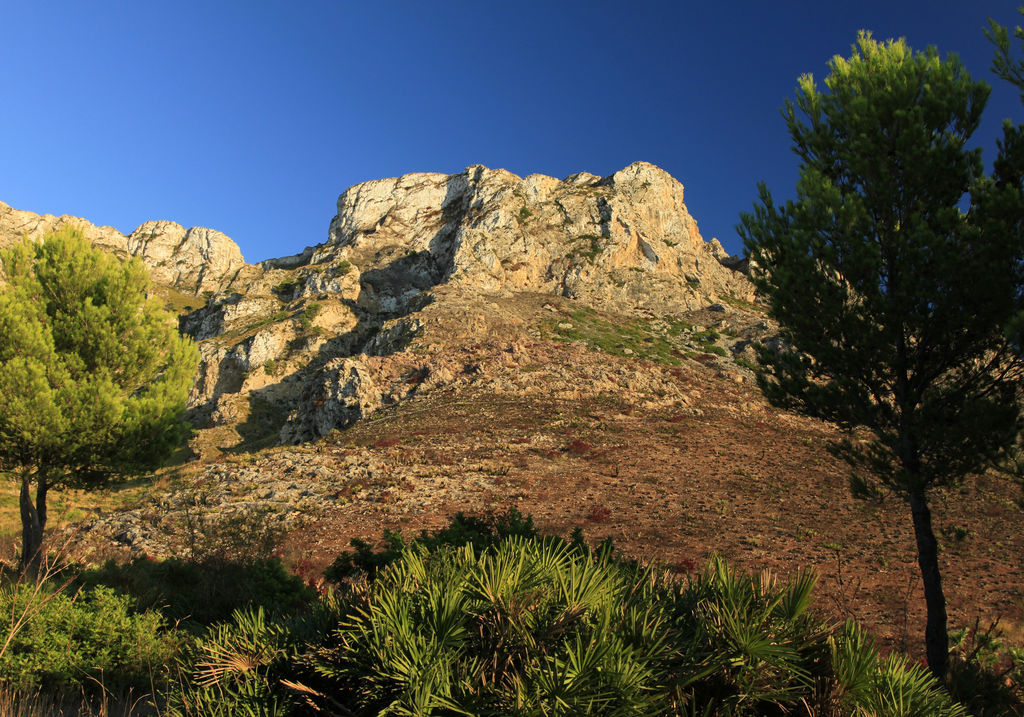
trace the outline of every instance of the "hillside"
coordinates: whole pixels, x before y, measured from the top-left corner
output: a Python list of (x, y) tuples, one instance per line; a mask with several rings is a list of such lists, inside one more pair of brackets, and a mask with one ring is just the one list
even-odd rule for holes
[[(440, 527), (454, 512), (518, 509), (534, 515), (541, 527), (565, 534), (579, 524), (594, 541), (611, 536), (622, 551), (687, 571), (714, 551), (750, 570), (773, 568), (785, 574), (810, 565), (822, 573), (818, 608), (837, 617), (855, 616), (890, 645), (919, 652), (923, 605), (907, 508), (894, 498), (855, 502), (849, 495), (846, 469), (825, 451), (833, 427), (767, 407), (753, 382), (751, 342), (773, 340), (777, 328), (759, 306), (739, 260), (702, 237), (683, 200), (683, 185), (653, 165), (638, 162), (607, 178), (579, 173), (563, 180), (474, 166), (457, 175), (417, 174), (359, 184), (342, 193), (326, 241), (288, 257), (247, 265), (234, 242), (216, 231), (150, 221), (128, 236), (69, 217), (38, 216), (0, 205), (0, 244), (72, 222), (97, 244), (146, 262), (183, 331), (198, 340), (203, 360), (189, 404), (196, 433), (188, 456), (142, 492), (137, 503), (84, 520), (79, 538), (95, 555), (177, 555), (196, 539), (196, 520), (263, 524), (284, 530), (284, 556), (314, 573), (331, 562), (353, 537), (378, 538), (383, 530)], [(1019, 639), (1024, 621), (1024, 556), (1017, 488), (993, 474), (934, 498), (952, 626), (1002, 617), (1002, 626)]]

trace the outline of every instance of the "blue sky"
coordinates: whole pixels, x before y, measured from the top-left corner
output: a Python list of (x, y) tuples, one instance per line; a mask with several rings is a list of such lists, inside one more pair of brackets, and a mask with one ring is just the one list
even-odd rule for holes
[(248, 262), (285, 255), (325, 240), (338, 194), (357, 182), (416, 171), (458, 172), (471, 163), (561, 177), (581, 170), (605, 176), (639, 159), (657, 164), (684, 183), (686, 201), (706, 240), (716, 235), (733, 254), (742, 250), (734, 229), (739, 212), (751, 209), (761, 179), (780, 197), (791, 196), (797, 167), (779, 110), (804, 71), (823, 79), (830, 56), (848, 53), (859, 29), (871, 29), (877, 39), (904, 36), (915, 49), (935, 44), (941, 53), (957, 52), (971, 73), (995, 85), (978, 141), (990, 160), (1001, 119), (1024, 120), (1017, 92), (989, 74), (992, 51), (982, 32), (988, 16), (1010, 26), (1021, 21), (1013, 2), (931, 0), (758, 2), (631, 2), (343, 1), (67, 2), (0, 0), (0, 201), (38, 213), (74, 214), (128, 233), (144, 220), (164, 219), (221, 230), (238, 242)]

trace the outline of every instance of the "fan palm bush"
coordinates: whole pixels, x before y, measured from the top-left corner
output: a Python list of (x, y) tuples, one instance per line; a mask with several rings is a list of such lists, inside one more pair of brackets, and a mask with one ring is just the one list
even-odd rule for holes
[(816, 579), (812, 571), (803, 572), (788, 583), (780, 584), (773, 574), (766, 571), (754, 576), (739, 573), (719, 558), (713, 558), (700, 576), (675, 590), (666, 589), (666, 597), (673, 601), (674, 635), (680, 653), (674, 670), (677, 687), (686, 691), (685, 703), (721, 714), (780, 714), (813, 692), (815, 687), (828, 672), (826, 637), (829, 631), (807, 613)]
[(268, 613), (260, 606), (236, 610), (229, 621), (211, 626), (206, 633), (179, 662), (179, 674), (167, 694), (167, 714), (171, 717), (280, 717), (291, 714), (306, 690), (292, 680), (304, 673), (299, 659), (304, 650), (319, 642), (337, 622), (343, 609), (333, 595), (326, 595), (311, 609), (304, 612)]
[(304, 616), (272, 619), (259, 610), (236, 613), (233, 622), (210, 630), (192, 660), (175, 701), (175, 715), (290, 715), (305, 714), (425, 716), (438, 715), (773, 715), (791, 714), (955, 717), (964, 714), (925, 670), (893, 655), (883, 659), (856, 625), (829, 626), (808, 613), (816, 577), (809, 571), (782, 582), (768, 572), (746, 576), (717, 558), (687, 581), (616, 557), (610, 546), (592, 552), (578, 539), (512, 535), (479, 546), (412, 543), (375, 565), (374, 577), (350, 581)]
[(667, 610), (648, 599), (652, 582), (638, 583), (606, 553), (594, 559), (561, 541), (511, 538), (492, 550), (476, 551), (471, 545), (429, 553), (424, 547), (407, 551), (400, 560), (381, 571), (371, 588), (358, 597), (324, 646), (310, 654), (309, 665), (322, 682), (367, 714), (423, 715), (432, 714), (661, 714), (666, 674), (662, 666), (671, 651), (666, 636)]
[(294, 643), (284, 624), (268, 619), (262, 607), (236, 611), (229, 622), (213, 626), (191, 657), (191, 674), (174, 684), (169, 697), (169, 713), (174, 717), (197, 715), (207, 717), (241, 715), (276, 717), (288, 714), (289, 704), (275, 692), (276, 676), (295, 654)]
[(899, 717), (925, 716), (932, 717), (958, 717), (968, 714), (962, 706), (951, 701), (948, 694), (922, 665), (910, 663), (905, 656), (893, 652), (884, 659), (879, 656), (870, 639), (853, 621), (849, 620), (828, 641), (836, 682), (836, 691), (843, 709), (842, 713), (862, 717), (886, 716)]

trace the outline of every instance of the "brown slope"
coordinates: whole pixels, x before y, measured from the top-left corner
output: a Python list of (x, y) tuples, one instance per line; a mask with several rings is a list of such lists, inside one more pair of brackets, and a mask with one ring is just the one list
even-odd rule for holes
[[(207, 509), (223, 515), (270, 506), (286, 530), (285, 553), (289, 561), (317, 571), (329, 564), (356, 537), (377, 541), (386, 529), (410, 533), (442, 526), (458, 511), (502, 511), (512, 506), (534, 516), (541, 529), (565, 535), (578, 524), (592, 542), (610, 536), (625, 554), (687, 571), (715, 552), (749, 570), (771, 569), (787, 575), (808, 567), (819, 571), (818, 610), (836, 618), (855, 617), (876, 633), (884, 645), (922, 655), (923, 604), (907, 507), (894, 497), (867, 503), (850, 498), (846, 467), (832, 458), (824, 446), (838, 435), (833, 427), (767, 407), (745, 373), (716, 357), (701, 356), (673, 366), (598, 350), (586, 344), (496, 334), (475, 343), (455, 334), (450, 344), (426, 334), (379, 369), (414, 385), (424, 365), (451, 375), (451, 381), (426, 386), (345, 431), (335, 432), (316, 443), (249, 453), (241, 445), (231, 446), (191, 480), (142, 506), (129, 520), (102, 520), (96, 529), (150, 555), (170, 552), (182, 514), (174, 509), (201, 490)], [(990, 474), (955, 490), (933, 494), (952, 626), (999, 618), (1012, 636), (1020, 637), (1024, 600), (1017, 488)]]

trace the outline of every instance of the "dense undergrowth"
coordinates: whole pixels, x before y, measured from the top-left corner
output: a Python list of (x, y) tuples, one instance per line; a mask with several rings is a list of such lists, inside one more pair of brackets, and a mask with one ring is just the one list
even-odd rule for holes
[[(0, 612), (12, 620), (0, 646), (0, 711), (19, 694), (53, 706), (67, 693), (99, 704), (111, 694), (149, 695), (118, 712), (101, 710), (82, 714), (235, 715), (967, 715), (923, 667), (895, 653), (882, 657), (855, 623), (827, 624), (808, 612), (816, 576), (806, 571), (782, 582), (770, 574), (743, 575), (718, 558), (684, 579), (621, 557), (609, 542), (591, 549), (577, 530), (569, 539), (540, 535), (529, 518), (512, 512), (483, 518), (458, 515), (447, 528), (410, 539), (388, 533), (382, 551), (358, 541), (324, 573), (329, 581), (316, 592), (273, 559), (137, 561), (90, 570), (64, 570), (37, 584), (7, 583), (0, 591)], [(1014, 714), (1020, 708), (1019, 683), (985, 662), (993, 652), (963, 650), (949, 685), (974, 714)], [(55, 714), (41, 709), (2, 714)]]

